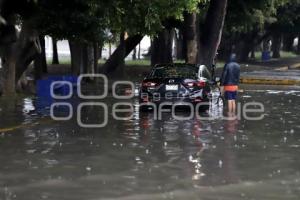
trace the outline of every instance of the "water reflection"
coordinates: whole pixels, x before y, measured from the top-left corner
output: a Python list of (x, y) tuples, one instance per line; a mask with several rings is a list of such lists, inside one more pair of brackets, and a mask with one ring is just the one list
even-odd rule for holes
[(25, 98), (24, 100), (23, 107), (23, 113), (25, 114), (29, 114), (31, 112), (35, 111), (35, 108), (33, 104), (33, 100), (29, 98)]
[[(239, 133), (237, 132), (239, 123), (238, 120), (222, 121), (212, 123), (207, 121), (201, 121), (196, 118), (188, 121), (179, 121), (172, 118), (170, 113), (164, 113), (162, 116), (162, 120), (156, 120), (153, 113), (135, 113), (138, 118), (134, 120), (124, 123), (126, 134), (123, 136), (128, 140), (132, 140), (132, 143), (137, 146), (139, 143), (147, 148), (147, 153), (152, 152), (151, 147), (153, 144), (159, 142), (159, 148), (157, 145), (155, 151), (160, 150), (160, 156), (164, 156), (166, 158), (169, 165), (176, 166), (180, 163), (180, 165), (187, 166), (180, 172), (177, 171), (173, 176), (178, 176), (178, 174), (182, 174), (186, 178), (190, 177), (190, 181), (194, 181), (194, 186), (199, 185), (210, 185), (236, 183), (238, 182), (238, 178), (234, 172), (235, 158), (232, 147), (235, 135)], [(213, 173), (218, 173), (218, 177), (211, 183), (211, 177), (216, 175), (210, 173), (211, 163), (207, 166), (207, 163), (201, 163), (207, 155), (206, 152), (214, 151), (218, 148), (215, 143), (215, 139), (221, 137), (219, 138), (224, 141), (222, 154), (218, 156), (220, 160), (216, 160), (213, 167), (217, 170)], [(221, 131), (217, 129), (221, 124), (221, 129), (226, 129)], [(224, 130), (226, 134), (223, 136)], [(218, 150), (216, 153), (220, 153)]]
[[(300, 152), (299, 119), (299, 107), (294, 105), (300, 98), (294, 93), (265, 93), (247, 92), (241, 97), (241, 101), (247, 101), (256, 100), (266, 102), (266, 117), (263, 121), (225, 120), (217, 117), (211, 121), (204, 121), (196, 119), (181, 121), (173, 119), (169, 113), (163, 113), (161, 120), (156, 120), (153, 113), (140, 113), (136, 105), (133, 114), (133, 119), (124, 121), (115, 121), (110, 113), (108, 126), (101, 129), (84, 129), (77, 126), (76, 119), (64, 122), (53, 122), (38, 110), (39, 100), (23, 99), (16, 103), (5, 108), (5, 112), (12, 111), (5, 117), (5, 113), (1, 112), (0, 125), (27, 125), (18, 127), (0, 137), (0, 199), (125, 199), (221, 199), (293, 199), (297, 199), (300, 195), (300, 176), (298, 156)], [(102, 120), (101, 111), (96, 113), (94, 109), (88, 109), (82, 114), (94, 121)], [(110, 108), (115, 100), (109, 99), (107, 102)]]

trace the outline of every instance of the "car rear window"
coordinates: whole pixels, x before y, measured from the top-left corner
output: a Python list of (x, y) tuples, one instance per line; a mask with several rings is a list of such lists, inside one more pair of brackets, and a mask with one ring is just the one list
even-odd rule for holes
[(153, 70), (150, 75), (151, 78), (186, 78), (195, 79), (197, 78), (197, 74), (198, 72), (196, 67), (190, 66), (161, 66), (163, 67), (158, 67)]

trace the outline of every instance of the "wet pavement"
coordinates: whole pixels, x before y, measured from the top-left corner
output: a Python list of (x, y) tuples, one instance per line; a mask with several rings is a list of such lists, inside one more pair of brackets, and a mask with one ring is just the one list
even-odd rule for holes
[[(300, 125), (299, 88), (273, 87), (269, 90), (267, 87), (245, 86), (239, 100), (242, 104), (254, 101), (265, 103), (265, 118), (259, 121), (235, 120), (224, 120), (217, 118), (211, 121), (191, 120), (179, 121), (172, 118), (170, 113), (164, 113), (161, 120), (155, 120), (153, 113), (139, 113), (137, 107), (133, 113), (125, 113), (125, 115), (133, 114), (133, 119), (125, 121), (117, 121), (109, 114), (108, 125), (104, 128), (88, 129), (78, 127), (76, 118), (60, 122), (54, 121), (48, 116), (49, 108), (37, 99), (28, 97), (10, 101), (1, 100), (0, 109), (0, 200), (17, 199), (25, 200), (40, 199), (58, 199), (63, 200), (102, 199), (139, 200), (168, 199), (213, 200), (256, 199), (262, 200), (291, 199), (299, 200), (300, 196)], [(88, 122), (98, 122), (103, 120), (102, 112), (92, 108), (82, 112)], [(116, 100), (110, 98), (105, 100), (109, 107), (109, 112)], [(133, 99), (135, 106), (137, 100)], [(61, 110), (61, 114), (67, 111)]]

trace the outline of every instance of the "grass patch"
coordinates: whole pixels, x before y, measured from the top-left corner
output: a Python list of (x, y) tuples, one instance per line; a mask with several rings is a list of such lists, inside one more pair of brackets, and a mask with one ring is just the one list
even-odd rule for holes
[[(131, 66), (149, 66), (151, 65), (151, 61), (148, 59), (143, 59), (139, 60), (127, 60), (125, 61), (125, 65), (130, 67)], [(63, 65), (70, 65), (71, 63), (71, 61), (69, 57), (60, 57), (59, 59), (59, 63)], [(225, 62), (221, 61), (220, 60), (217, 64), (217, 68), (222, 68), (224, 66)], [(98, 63), (100, 64), (100, 65), (105, 63), (107, 61), (104, 59), (99, 59)], [(50, 65), (52, 64), (52, 58), (47, 58), (47, 64)], [(185, 63), (185, 61), (183, 60), (175, 60), (174, 63)]]
[[(298, 56), (296, 53), (292, 52), (281, 51), (280, 54), (282, 59), (283, 58), (294, 58)], [(262, 56), (262, 52), (258, 51), (259, 52), (255, 52), (255, 60), (261, 61)], [(272, 57), (272, 53), (271, 51), (271, 55)]]
[(298, 56), (300, 56), (295, 53), (293, 52), (288, 52), (282, 51), (281, 53), (281, 57), (284, 58), (294, 58)]
[[(131, 66), (150, 66), (150, 60), (126, 60), (125, 63), (126, 65)], [(70, 65), (71, 63), (71, 59), (68, 57), (63, 57), (59, 58), (59, 64), (66, 65)], [(50, 65), (52, 64), (52, 58), (47, 58), (47, 64)], [(104, 59), (99, 59), (98, 63), (101, 64), (103, 64), (107, 61)]]
[(126, 66), (150, 66), (151, 64), (150, 60), (144, 59), (140, 59), (142, 60), (126, 60), (125, 62)]
[[(151, 61), (148, 59), (142, 59), (140, 60), (126, 60), (124, 64), (128, 67), (136, 66), (135, 67), (139, 66), (142, 67), (148, 67), (151, 65)], [(297, 54), (290, 52), (281, 52), (281, 58), (294, 58), (298, 56)], [(71, 65), (71, 61), (69, 57), (60, 57), (59, 59), (59, 63), (62, 65)], [(223, 68), (225, 64), (225, 61), (221, 61), (221, 60), (217, 62), (216, 67), (219, 68)], [(261, 61), (261, 52), (256, 52), (256, 59), (254, 60)], [(98, 63), (101, 65), (105, 63), (107, 61), (104, 59), (99, 59)], [(174, 60), (174, 63), (185, 63), (185, 61), (183, 60)], [(48, 58), (47, 60), (47, 64), (50, 65), (52, 64), (52, 58)]]
[(223, 68), (225, 66), (225, 62), (223, 61), (218, 61), (216, 65), (216, 68)]
[[(71, 60), (70, 57), (66, 56), (60, 56), (59, 59), (59, 64), (66, 65), (70, 65), (71, 64)], [(50, 65), (52, 64), (52, 58), (47, 58), (47, 64)]]
[[(142, 59), (144, 60), (128, 60), (125, 62), (126, 66), (149, 66), (151, 65), (151, 61), (147, 59)], [(217, 64), (217, 68), (223, 68), (225, 64), (225, 62), (223, 61), (219, 61)], [(174, 60), (174, 63), (179, 64), (183, 64), (186, 62), (183, 60)]]

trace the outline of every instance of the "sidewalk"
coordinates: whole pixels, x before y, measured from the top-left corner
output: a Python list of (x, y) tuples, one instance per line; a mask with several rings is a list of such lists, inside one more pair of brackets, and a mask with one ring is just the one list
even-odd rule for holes
[(248, 64), (241, 64), (241, 84), (252, 84), (275, 85), (300, 85), (300, 57), (295, 58), (288, 58), (268, 61), (266, 62), (251, 62)]
[(252, 72), (244, 73), (241, 74), (241, 83), (246, 84), (258, 84), (277, 85), (300, 85), (300, 70), (287, 70), (283, 71), (275, 70), (270, 70), (266, 71), (256, 71)]

